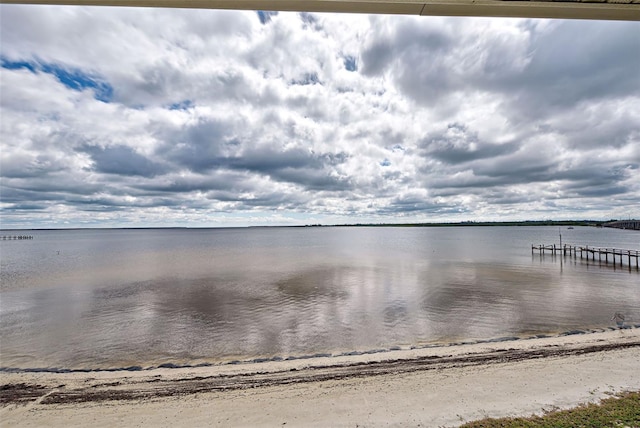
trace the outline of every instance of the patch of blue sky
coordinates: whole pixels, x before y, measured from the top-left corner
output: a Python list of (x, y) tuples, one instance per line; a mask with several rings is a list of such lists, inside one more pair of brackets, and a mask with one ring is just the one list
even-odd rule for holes
[(22, 69), (26, 69), (34, 73), (42, 72), (53, 75), (64, 85), (70, 89), (80, 91), (88, 89), (93, 90), (95, 98), (100, 101), (108, 103), (113, 99), (113, 87), (103, 79), (99, 77), (75, 68), (66, 68), (57, 64), (34, 61), (12, 61), (4, 57), (0, 58), (0, 67), (11, 70)]
[(69, 89), (78, 90), (92, 89), (94, 92), (94, 96), (97, 100), (105, 102), (110, 102), (113, 97), (113, 89), (111, 85), (103, 80), (77, 69), (66, 69), (55, 64), (41, 64), (42, 71), (53, 75)]
[(317, 73), (313, 72), (314, 73), (305, 73), (302, 77), (301, 79), (294, 80), (290, 81), (290, 84), (295, 85), (311, 85), (318, 84), (322, 85), (322, 83), (319, 78)]
[(345, 57), (344, 58), (344, 65), (347, 71), (349, 71), (353, 72), (358, 70), (356, 58), (351, 56), (347, 56)]
[(26, 61), (11, 61), (3, 57), (0, 57), (0, 67), (10, 70), (26, 69), (34, 73), (36, 72), (36, 68), (34, 64)]
[(257, 11), (257, 14), (261, 24), (265, 25), (266, 24), (270, 22), (272, 18), (272, 16), (277, 16), (279, 12), (275, 11), (263, 11), (259, 10), (261, 11)]
[(386, 167), (391, 165), (391, 163), (389, 159), (385, 158), (382, 162), (379, 163), (381, 166)]
[(187, 110), (194, 107), (194, 103), (190, 100), (184, 100), (182, 101), (170, 104), (168, 107), (169, 110)]

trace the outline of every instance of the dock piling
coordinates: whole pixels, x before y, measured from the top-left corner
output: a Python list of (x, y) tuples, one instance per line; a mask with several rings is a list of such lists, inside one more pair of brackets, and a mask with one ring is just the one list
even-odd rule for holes
[(565, 244), (559, 247), (555, 244), (549, 245), (539, 244), (538, 246), (531, 244), (532, 256), (537, 249), (542, 258), (546, 252), (550, 252), (553, 256), (562, 251), (563, 256), (569, 255), (570, 258), (573, 254), (574, 259), (577, 259), (579, 253), (581, 259), (586, 258), (587, 264), (589, 261), (589, 255), (591, 255), (591, 261), (594, 261), (597, 253), (599, 263), (602, 264), (603, 255), (605, 264), (610, 264), (609, 255), (612, 256), (612, 263), (615, 268), (618, 262), (615, 258), (619, 257), (619, 261), (620, 267), (624, 266), (625, 257), (630, 270), (634, 265), (633, 261), (635, 260), (635, 266), (636, 270), (640, 270), (640, 251), (627, 249), (605, 248), (601, 248), (585, 246), (574, 246)]
[(33, 236), (29, 235), (2, 235), (0, 239), (4, 241), (5, 240), (11, 240), (9, 241), (18, 240), (32, 240), (33, 238)]

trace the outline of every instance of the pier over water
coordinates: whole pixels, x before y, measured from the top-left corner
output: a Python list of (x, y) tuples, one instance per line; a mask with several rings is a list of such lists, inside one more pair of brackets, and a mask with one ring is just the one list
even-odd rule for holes
[(621, 229), (640, 230), (640, 220), (622, 220), (618, 221), (615, 221), (603, 224), (603, 228), (604, 227), (616, 228)]
[(542, 258), (548, 251), (554, 256), (560, 252), (563, 256), (567, 256), (577, 259), (579, 254), (580, 259), (586, 258), (588, 262), (590, 257), (595, 263), (597, 255), (598, 261), (607, 264), (612, 263), (615, 267), (618, 261), (620, 266), (623, 266), (623, 261), (626, 261), (630, 270), (634, 265), (636, 270), (640, 270), (639, 261), (640, 255), (640, 251), (635, 250), (608, 248), (601, 248), (585, 246), (578, 246), (567, 244), (557, 246), (556, 244), (548, 245), (539, 244), (531, 246), (532, 256), (537, 250)]

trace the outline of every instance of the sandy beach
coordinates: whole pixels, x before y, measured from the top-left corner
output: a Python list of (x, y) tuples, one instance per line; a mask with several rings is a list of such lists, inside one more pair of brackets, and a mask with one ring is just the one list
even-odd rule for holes
[(58, 373), (5, 372), (1, 374), (0, 419), (2, 426), (249, 426), (450, 426), (489, 416), (526, 415), (595, 401), (625, 390), (640, 390), (640, 328), (553, 337), (393, 351), (372, 354), (189, 368), (166, 368), (149, 370)]

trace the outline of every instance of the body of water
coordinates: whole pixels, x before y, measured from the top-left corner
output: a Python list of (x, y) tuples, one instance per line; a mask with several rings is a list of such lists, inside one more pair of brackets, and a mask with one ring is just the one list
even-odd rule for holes
[(84, 369), (228, 362), (233, 360), (343, 353), (510, 336), (526, 336), (611, 326), (613, 312), (621, 312), (634, 322), (640, 321), (640, 273), (634, 268), (606, 265), (568, 257), (531, 255), (531, 244), (558, 244), (561, 231), (564, 243), (640, 250), (639, 232), (585, 227), (452, 227), (438, 228), (404, 227), (296, 228), (100, 230), (32, 231), (33, 241), (0, 241), (0, 366), (7, 368), (57, 368)]

